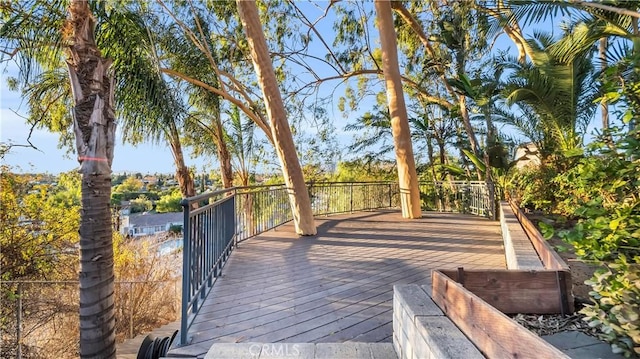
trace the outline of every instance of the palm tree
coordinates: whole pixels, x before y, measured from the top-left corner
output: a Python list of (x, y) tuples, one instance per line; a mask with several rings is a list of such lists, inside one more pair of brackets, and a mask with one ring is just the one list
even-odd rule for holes
[[(47, 100), (44, 107), (31, 106), (32, 120), (52, 130), (64, 131), (73, 124), (80, 167), (82, 173), (83, 209), (80, 231), (81, 262), (80, 287), (81, 357), (111, 357), (115, 355), (115, 345), (113, 307), (113, 260), (111, 216), (109, 204), (111, 190), (110, 179), (115, 137), (115, 109), (125, 118), (125, 131), (137, 142), (150, 133), (157, 138), (164, 136), (168, 138), (177, 162), (183, 164), (178, 127), (173, 116), (182, 110), (170, 87), (154, 70), (149, 59), (153, 57), (147, 30), (137, 16), (126, 8), (108, 8), (104, 2), (97, 2), (93, 12), (99, 15), (100, 24), (96, 29), (96, 22), (86, 1), (73, 1), (69, 7), (70, 15), (63, 32), (58, 29), (63, 19), (63, 2), (35, 1), (29, 4), (13, 4), (2, 9), (9, 19), (0, 30), (4, 43), (16, 51), (6, 52), (21, 59), (21, 77), (31, 104), (36, 104), (39, 98)], [(69, 79), (66, 85), (62, 81), (60, 51), (66, 44), (70, 44), (67, 59)], [(68, 116), (64, 104), (70, 102), (74, 104), (73, 116)], [(178, 166), (185, 178), (190, 179), (186, 166)], [(192, 183), (183, 183), (183, 188), (194, 188)], [(117, 81), (110, 74), (109, 66), (117, 76)], [(70, 35), (68, 39), (62, 39), (62, 33)], [(34, 64), (43, 70), (38, 74), (37, 68)], [(113, 63), (104, 58), (114, 58)], [(105, 45), (98, 49), (97, 43)]]
[(391, 7), (389, 1), (375, 1), (382, 52), (382, 66), (386, 85), (391, 127), (393, 133), (401, 200), (403, 218), (422, 218), (419, 189), (407, 112), (402, 87), (402, 82), (398, 64), (396, 34), (393, 24), (393, 19)]
[(113, 155), (116, 124), (114, 109), (114, 80), (108, 71), (111, 61), (103, 58), (95, 43), (94, 31), (95, 21), (86, 0), (73, 0), (69, 7), (69, 19), (65, 28), (70, 34), (67, 60), (70, 80), (75, 105), (73, 113), (73, 120), (77, 151), (82, 177), (82, 210), (80, 228), (80, 314), (80, 357), (85, 358), (102, 358), (115, 357), (114, 268), (110, 204), (111, 184), (111, 167)]
[[(507, 27), (514, 22), (517, 26), (519, 19), (525, 23), (537, 21), (554, 16), (561, 12), (566, 18), (567, 14), (572, 21), (567, 27), (571, 30), (554, 45), (552, 50), (554, 57), (566, 63), (583, 52), (591, 52), (594, 44), (599, 43), (599, 52), (600, 70), (602, 74), (610, 67), (614, 67), (623, 61), (626, 53), (640, 53), (640, 32), (638, 24), (640, 4), (636, 2), (619, 2), (614, 5), (594, 3), (584, 1), (566, 2), (530, 2), (508, 1), (506, 5), (501, 1), (497, 1), (498, 6), (492, 10), (499, 19), (502, 15), (501, 22), (505, 28), (505, 32), (509, 33)], [(607, 97), (603, 97), (601, 101), (602, 117), (602, 130), (609, 129), (609, 122)], [(532, 60), (531, 48), (526, 41), (525, 46), (529, 51), (528, 56)], [(631, 49), (628, 41), (615, 41), (620, 39), (631, 40)], [(517, 44), (518, 39), (510, 36)]]
[[(116, 96), (114, 105), (118, 116), (122, 122), (123, 141), (136, 145), (144, 141), (167, 142), (172, 152), (176, 169), (176, 176), (183, 196), (188, 197), (195, 195), (194, 183), (184, 159), (179, 129), (186, 118), (183, 106), (172, 85), (165, 80), (157, 69), (157, 58), (156, 39), (134, 5), (111, 10), (105, 2), (96, 2), (93, 10), (98, 22), (95, 35), (96, 41), (104, 56), (114, 60), (112, 69), (117, 73), (115, 87)], [(25, 85), (23, 93), (28, 100), (30, 113), (29, 122), (34, 126), (43, 127), (56, 132), (60, 132), (63, 143), (71, 145), (70, 136), (66, 129), (71, 127), (71, 115), (68, 109), (71, 102), (71, 93), (66, 76), (66, 65), (61, 57), (49, 55), (45, 58), (37, 58), (43, 71)], [(54, 5), (60, 3), (52, 3), (47, 10), (53, 12), (57, 10)], [(8, 25), (6, 31), (12, 31)], [(43, 32), (49, 31), (43, 26)]]
[[(186, 137), (196, 153), (205, 154), (214, 154), (218, 159), (223, 188), (233, 187), (233, 171), (230, 160), (231, 156), (224, 135), (224, 130), (222, 120), (223, 102), (221, 96), (199, 86), (190, 83), (185, 80), (182, 88), (188, 93), (188, 101), (191, 108), (188, 118), (195, 121), (187, 121), (185, 129)], [(180, 26), (173, 24), (164, 29), (157, 38), (165, 58), (164, 62), (174, 71), (205, 82), (216, 88), (220, 88), (220, 83), (216, 69), (212, 68), (209, 57), (217, 64), (219, 63), (219, 53), (225, 53), (215, 46), (217, 38), (209, 30), (209, 25), (201, 13), (194, 9), (196, 19), (194, 24), (181, 26), (188, 27), (192, 34), (200, 34), (200, 42), (195, 43), (182, 35)], [(207, 55), (198, 48), (198, 44), (208, 49)], [(227, 53), (229, 57), (238, 57), (237, 53)], [(209, 150), (211, 143), (215, 148), (214, 152)]]
[[(23, 82), (29, 83), (40, 66), (46, 73), (60, 65), (61, 51), (65, 49), (69, 85), (60, 88), (71, 88), (72, 96), (69, 102), (73, 104), (72, 117), (60, 119), (64, 128), (64, 119), (72, 122), (81, 175), (82, 209), (80, 223), (80, 271), (79, 275), (80, 307), (80, 357), (85, 358), (104, 358), (115, 357), (115, 326), (113, 253), (110, 203), (111, 185), (111, 165), (113, 160), (115, 132), (114, 93), (116, 84), (110, 70), (111, 62), (103, 56), (97, 46), (94, 32), (96, 22), (86, 0), (73, 0), (67, 5), (68, 17), (64, 20), (64, 3), (42, 1), (6, 4), (0, 9), (7, 20), (0, 29), (0, 38), (9, 51), (4, 52), (10, 57), (17, 56), (20, 63), (20, 73)], [(58, 72), (50, 77), (49, 85), (54, 85)], [(69, 93), (62, 91), (56, 96)]]
[(237, 107), (233, 107), (229, 113), (229, 127), (226, 131), (225, 136), (228, 140), (230, 153), (233, 155), (231, 159), (236, 170), (236, 173), (240, 180), (240, 186), (250, 186), (251, 165), (257, 159), (254, 152), (255, 146), (255, 139), (254, 135), (255, 125), (252, 121), (243, 122), (240, 112)]
[(245, 30), (251, 51), (252, 60), (259, 84), (262, 89), (264, 101), (271, 124), (271, 133), (281, 165), (285, 182), (290, 191), (289, 197), (292, 209), (296, 232), (301, 235), (315, 235), (317, 231), (314, 222), (310, 200), (287, 119), (286, 113), (267, 46), (255, 1), (249, 1), (237, 0), (237, 5), (240, 17)]
[(144, 12), (137, 3), (121, 7), (120, 11), (111, 11), (106, 3), (100, 2), (95, 6), (100, 18), (109, 19), (100, 23), (97, 39), (106, 56), (114, 59), (114, 67), (118, 77), (117, 99), (116, 108), (122, 123), (123, 140), (134, 145), (144, 141), (159, 143), (166, 142), (172, 152), (177, 179), (183, 197), (195, 196), (195, 186), (193, 177), (184, 159), (181, 129), (188, 118), (180, 93), (180, 89), (166, 79), (159, 70), (159, 43), (157, 33), (153, 28), (159, 26), (140, 14)]
[(511, 119), (511, 124), (517, 128), (537, 146), (543, 162), (552, 156), (580, 154), (582, 144), (582, 138), (588, 125), (594, 114), (596, 106), (594, 102), (598, 95), (595, 78), (595, 73), (591, 59), (591, 53), (581, 53), (569, 59), (560, 59), (553, 55), (553, 40), (551, 36), (538, 34), (536, 38), (529, 42), (532, 48), (533, 61), (521, 64), (513, 58), (502, 64), (513, 71), (504, 85), (507, 105), (517, 105), (523, 116)]

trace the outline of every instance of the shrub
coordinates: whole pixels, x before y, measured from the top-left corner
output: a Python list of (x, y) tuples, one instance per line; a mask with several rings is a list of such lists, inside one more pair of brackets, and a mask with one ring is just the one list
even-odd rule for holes
[(512, 174), (512, 178), (509, 182), (509, 188), (507, 189), (511, 199), (515, 200), (523, 207), (536, 210), (540, 210), (547, 213), (553, 213), (554, 205), (557, 201), (557, 192), (554, 187), (553, 179), (556, 177), (557, 173), (553, 168), (547, 166), (543, 166), (538, 168), (526, 168), (516, 171)]
[(640, 186), (640, 132), (636, 129), (625, 133), (620, 133), (614, 145), (610, 148), (602, 144), (596, 156), (584, 159), (565, 176), (567, 196), (574, 196), (573, 202), (565, 202), (567, 208), (575, 207), (574, 215), (581, 219), (572, 230), (559, 232), (559, 236), (574, 246), (579, 257), (600, 263), (604, 268), (595, 273), (593, 278), (587, 282), (593, 289), (590, 294), (595, 304), (586, 307), (583, 312), (591, 326), (600, 328), (603, 333), (603, 338), (612, 344), (613, 350), (629, 356), (640, 353), (640, 324), (638, 309), (640, 305), (640, 197), (637, 190)]
[(183, 226), (181, 225), (171, 225), (169, 228), (169, 232), (173, 234), (181, 234), (183, 231)]
[(602, 332), (603, 339), (612, 344), (613, 352), (622, 353), (627, 357), (634, 355), (640, 355), (640, 309), (640, 257), (635, 257), (635, 263), (628, 263), (626, 257), (621, 255), (616, 262), (608, 265), (606, 269), (599, 270), (595, 273), (593, 278), (585, 283), (592, 286), (591, 296), (596, 302), (592, 305), (587, 305), (581, 311), (585, 316), (591, 327), (599, 327)]

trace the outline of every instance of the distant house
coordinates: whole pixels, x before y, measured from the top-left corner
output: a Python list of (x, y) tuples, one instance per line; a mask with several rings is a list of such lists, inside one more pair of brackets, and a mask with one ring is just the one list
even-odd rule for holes
[(540, 156), (537, 146), (533, 143), (527, 143), (521, 145), (516, 148), (516, 151), (514, 156), (514, 160), (517, 161), (515, 167), (519, 169), (527, 167), (537, 167), (541, 165)]
[(125, 215), (122, 219), (121, 230), (120, 230), (123, 235), (127, 235), (135, 237), (140, 236), (147, 236), (169, 231), (171, 226), (183, 226), (183, 212), (169, 212), (171, 213), (135, 214)]

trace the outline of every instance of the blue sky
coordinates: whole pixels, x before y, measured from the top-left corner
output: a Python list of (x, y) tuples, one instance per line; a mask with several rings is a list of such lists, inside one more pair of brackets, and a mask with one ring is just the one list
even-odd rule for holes
[[(58, 135), (44, 130), (35, 129), (31, 135), (30, 142), (39, 149), (23, 147), (13, 147), (9, 153), (2, 159), (3, 164), (10, 165), (15, 172), (34, 172), (55, 174), (75, 170), (79, 167), (75, 154), (68, 154), (66, 149), (58, 149)], [(165, 145), (142, 144), (136, 147), (127, 144), (123, 144), (118, 132), (112, 170), (116, 173), (122, 172), (159, 173), (174, 173), (173, 158), (170, 149)], [(6, 78), (16, 74), (16, 66), (9, 63), (9, 67), (2, 64), (0, 76), (0, 142), (8, 142), (19, 145), (27, 144), (30, 128), (21, 116), (26, 115), (27, 105), (22, 103), (20, 93), (9, 91), (6, 87)], [(197, 171), (202, 171), (206, 164), (208, 169), (212, 167), (207, 159), (202, 158), (198, 159), (187, 159), (188, 166), (195, 166)], [(187, 151), (184, 156), (189, 156)]]
[[(30, 140), (37, 149), (22, 147), (15, 147), (3, 158), (3, 163), (12, 167), (15, 172), (43, 172), (55, 174), (78, 169), (78, 163), (74, 154), (68, 154), (66, 149), (58, 149), (58, 135), (35, 129), (32, 134)], [(135, 147), (123, 144), (118, 132), (117, 135), (113, 167), (113, 172), (168, 173), (174, 173), (173, 158), (171, 153), (166, 145), (142, 144)], [(15, 64), (9, 63), (0, 64), (0, 142), (8, 142), (21, 145), (26, 144), (30, 128), (22, 117), (26, 114), (27, 108), (26, 104), (21, 104), (20, 93), (8, 91), (6, 87), (6, 79), (10, 76), (15, 76), (16, 70)], [(187, 165), (195, 167), (197, 172), (217, 170), (217, 160), (213, 158), (190, 158), (190, 150), (185, 147), (184, 152)], [(336, 108), (330, 109), (330, 116), (335, 118), (336, 135), (341, 143), (349, 143), (354, 134), (346, 133), (342, 130), (347, 121)], [(494, 48), (505, 49), (509, 46), (513, 51), (513, 46), (508, 38), (502, 34), (494, 45)], [(350, 119), (359, 112), (351, 113)], [(342, 89), (335, 92), (340, 93)]]

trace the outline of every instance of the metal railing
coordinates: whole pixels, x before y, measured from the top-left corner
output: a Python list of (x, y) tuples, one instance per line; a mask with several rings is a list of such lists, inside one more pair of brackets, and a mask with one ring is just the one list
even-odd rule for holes
[[(182, 307), (180, 345), (188, 343), (187, 333), (202, 303), (213, 286), (215, 279), (221, 275), (222, 269), (234, 247), (240, 242), (281, 225), (292, 220), (289, 196), (294, 195), (293, 190), (283, 185), (270, 185), (232, 188), (203, 194), (182, 201), (184, 212)], [(400, 197), (398, 182), (320, 182), (307, 184), (314, 215), (324, 215), (399, 207)], [(491, 202), (488, 188), (484, 182), (421, 182), (420, 189), (423, 209), (451, 212), (471, 213), (477, 215), (491, 217), (495, 207)]]
[(422, 209), (427, 211), (450, 212), (466, 213), (496, 219), (496, 205), (494, 200), (493, 189), (490, 185), (482, 181), (439, 181), (437, 182), (420, 182), (420, 192), (422, 204)]
[(235, 194), (236, 200), (236, 219), (237, 237), (238, 243), (242, 241), (279, 226), (292, 220), (292, 216), (289, 201), (290, 190), (283, 185), (276, 185), (272, 186), (258, 186), (242, 187), (236, 188)]
[(310, 194), (311, 203), (314, 215), (324, 215), (389, 208), (393, 208), (398, 206), (399, 196), (398, 184), (394, 182), (319, 182), (307, 184)]

